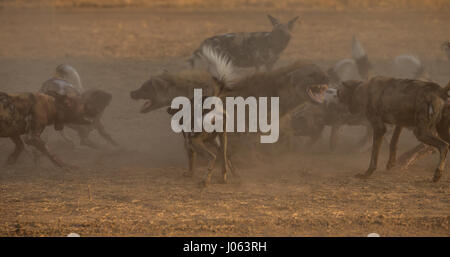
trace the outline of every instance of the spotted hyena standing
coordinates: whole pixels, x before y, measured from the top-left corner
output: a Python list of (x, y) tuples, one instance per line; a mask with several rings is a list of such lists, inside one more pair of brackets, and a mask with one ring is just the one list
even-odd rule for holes
[(298, 16), (294, 18), (286, 23), (280, 23), (280, 21), (270, 15), (267, 15), (273, 26), (273, 30), (269, 32), (235, 33), (231, 33), (215, 36), (205, 39), (197, 50), (195, 50), (189, 61), (189, 62), (193, 68), (197, 59), (202, 59), (202, 49), (206, 46), (211, 47), (216, 51), (223, 55), (227, 56), (229, 59), (235, 66), (243, 68), (254, 67), (258, 69), (263, 65), (267, 70), (271, 70), (273, 66), (278, 59), (283, 50), (286, 48), (291, 38), (291, 33)]

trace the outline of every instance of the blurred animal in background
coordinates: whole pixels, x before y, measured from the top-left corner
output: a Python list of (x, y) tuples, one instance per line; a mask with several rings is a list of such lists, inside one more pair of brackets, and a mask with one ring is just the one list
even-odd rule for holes
[(427, 72), (426, 72), (422, 63), (418, 57), (409, 54), (400, 55), (394, 58), (394, 65), (395, 77), (399, 78), (410, 79), (416, 79), (420, 80), (429, 81), (430, 80)]
[(394, 125), (395, 129), (391, 139), (389, 159), (386, 168), (390, 169), (396, 165), (396, 156), (398, 140), (403, 127), (407, 127), (413, 129), (414, 134), (418, 140), (439, 150), (440, 158), (433, 177), (433, 182), (437, 182), (442, 175), (444, 168), (450, 140), (449, 129), (449, 107), (448, 102), (450, 87), (450, 82), (445, 88), (435, 83), (416, 80), (379, 77), (375, 77), (366, 82), (356, 81), (346, 81), (338, 91), (339, 101), (345, 104), (352, 114), (363, 110), (373, 129), (373, 138), (372, 153), (369, 167), (365, 173), (356, 175), (360, 178), (369, 178), (377, 167), (378, 156), (382, 140), (386, 130), (386, 124)]
[(256, 68), (258, 71), (263, 65), (267, 70), (271, 70), (282, 52), (288, 46), (295, 23), (299, 17), (297, 16), (286, 23), (282, 23), (277, 19), (268, 14), (268, 17), (273, 27), (272, 31), (268, 32), (234, 33), (230, 33), (211, 37), (204, 40), (188, 61), (193, 68), (196, 62), (203, 59), (203, 47), (208, 46), (222, 56), (226, 56), (236, 67), (245, 68)]
[[(102, 137), (113, 146), (118, 146), (117, 142), (107, 133), (101, 121), (101, 119), (106, 108), (110, 103), (112, 99), (112, 95), (109, 93), (102, 90), (93, 89), (85, 91), (81, 83), (81, 80), (79, 75), (75, 68), (66, 64), (61, 64), (55, 68), (55, 76), (44, 82), (40, 88), (39, 92), (47, 94), (57, 93), (62, 94), (75, 94), (79, 96), (83, 105), (84, 113), (85, 118), (91, 120), (92, 124), (86, 125), (72, 124), (68, 123), (66, 126), (76, 131), (80, 139), (80, 145), (88, 146), (95, 149), (99, 149), (98, 145), (89, 139), (89, 133), (96, 129)], [(65, 134), (63, 130), (59, 130), (61, 135), (71, 146), (75, 145)]]
[(65, 64), (61, 64), (56, 67), (55, 72), (53, 77), (43, 83), (40, 92), (46, 92), (53, 91), (53, 92), (70, 90), (76, 92), (81, 95), (84, 90), (83, 86), (82, 86), (80, 77), (76, 69), (69, 65)]
[(48, 95), (40, 93), (27, 93), (11, 94), (0, 92), (0, 137), (9, 137), (15, 143), (15, 151), (7, 158), (7, 164), (14, 164), (24, 149), (24, 143), (22, 137), (23, 135), (25, 143), (34, 147), (49, 158), (57, 167), (67, 167), (68, 165), (61, 161), (57, 156), (50, 152), (46, 144), (40, 137), (46, 127), (53, 124), (56, 130), (62, 130), (65, 123), (84, 124), (88, 124), (91, 122), (84, 118), (84, 114), (83, 105), (79, 96), (65, 92), (50, 92)]
[(353, 36), (352, 41), (352, 45), (351, 49), (352, 57), (351, 59), (344, 59), (337, 62), (334, 66), (330, 68), (327, 72), (333, 85), (337, 85), (344, 81), (351, 80), (368, 80), (371, 75), (373, 71), (373, 67), (369, 60), (368, 56), (361, 43), (356, 36)]
[(450, 41), (445, 41), (442, 45), (441, 47), (442, 49), (446, 54), (449, 61), (450, 63)]

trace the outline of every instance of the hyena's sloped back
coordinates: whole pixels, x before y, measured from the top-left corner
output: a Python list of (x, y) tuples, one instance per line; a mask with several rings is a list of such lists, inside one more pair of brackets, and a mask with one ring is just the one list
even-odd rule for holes
[(198, 49), (196, 49), (190, 59), (188, 60), (192, 67), (194, 67), (196, 60), (202, 59), (202, 52), (203, 47), (210, 47), (228, 57), (235, 66), (243, 68), (253, 67), (258, 68), (262, 66), (265, 66), (267, 70), (270, 70), (278, 59), (283, 50), (287, 47), (291, 37), (291, 33), (295, 22), (299, 17), (296, 17), (286, 23), (281, 23), (273, 17), (269, 15), (268, 16), (273, 26), (273, 30), (269, 32), (233, 33), (218, 35), (208, 38), (203, 41)]

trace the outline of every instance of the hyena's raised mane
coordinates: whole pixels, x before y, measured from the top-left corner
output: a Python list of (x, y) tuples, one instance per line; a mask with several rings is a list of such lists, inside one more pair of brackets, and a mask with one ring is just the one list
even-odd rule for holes
[(271, 70), (273, 66), (278, 59), (283, 50), (286, 48), (291, 38), (291, 33), (298, 16), (285, 23), (280, 23), (280, 21), (270, 15), (267, 15), (273, 26), (272, 32), (231, 33), (218, 35), (208, 38), (203, 41), (198, 49), (196, 49), (190, 59), (188, 60), (193, 68), (197, 59), (203, 59), (203, 47), (210, 47), (221, 54), (227, 56), (235, 66), (243, 68), (254, 68), (258, 69), (263, 65), (267, 70)]

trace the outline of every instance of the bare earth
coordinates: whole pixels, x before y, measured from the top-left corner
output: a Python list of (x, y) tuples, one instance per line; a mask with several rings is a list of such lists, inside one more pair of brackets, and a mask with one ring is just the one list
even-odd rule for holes
[[(144, 116), (138, 113), (141, 103), (130, 100), (129, 92), (163, 68), (174, 71), (186, 68), (185, 60), (205, 37), (227, 32), (270, 30), (270, 25), (263, 11), (187, 11), (164, 9), (0, 9), (0, 91), (36, 91), (59, 63), (68, 63), (77, 68), (86, 88), (101, 88), (114, 94), (113, 101), (104, 118), (106, 126), (122, 145), (124, 149), (116, 150), (108, 146), (94, 132), (92, 139), (104, 144), (104, 151), (98, 151), (78, 146), (74, 150), (65, 144), (50, 126), (44, 134), (51, 148), (65, 160), (81, 167), (70, 172), (59, 170), (43, 159), (41, 167), (33, 170), (30, 155), (24, 154), (15, 166), (0, 166), (0, 236), (64, 236), (73, 231), (85, 236), (363, 236), (373, 232), (386, 236), (450, 236), (450, 174), (446, 172), (439, 183), (431, 183), (432, 171), (437, 159), (436, 155), (427, 157), (408, 170), (385, 171), (386, 150), (380, 161), (379, 168), (370, 180), (362, 181), (352, 176), (368, 167), (369, 153), (362, 151), (351, 151), (351, 146), (364, 131), (360, 128), (344, 128), (338, 152), (330, 153), (325, 138), (310, 150), (300, 140), (295, 151), (260, 162), (246, 162), (238, 156), (233, 156), (242, 181), (231, 180), (229, 184), (218, 184), (215, 176), (211, 186), (201, 191), (197, 184), (206, 169), (203, 165), (193, 179), (181, 177), (187, 165), (181, 137), (171, 131), (168, 117), (163, 109)], [(335, 12), (308, 11), (292, 12), (280, 10), (271, 13), (283, 21), (300, 14), (302, 23), (297, 25), (291, 42), (277, 65), (301, 58), (316, 62), (325, 68), (339, 59), (350, 57), (351, 35), (357, 34), (379, 73), (389, 75), (391, 61), (397, 54), (416, 53), (425, 63), (430, 74), (442, 85), (450, 80), (450, 66), (439, 46), (445, 40), (449, 40), (448, 28), (450, 17), (446, 12)], [(417, 143), (410, 132), (405, 132), (400, 140), (401, 153)], [(3, 161), (14, 147), (8, 139), (0, 139), (0, 157)]]

